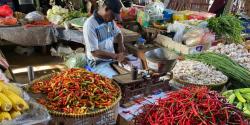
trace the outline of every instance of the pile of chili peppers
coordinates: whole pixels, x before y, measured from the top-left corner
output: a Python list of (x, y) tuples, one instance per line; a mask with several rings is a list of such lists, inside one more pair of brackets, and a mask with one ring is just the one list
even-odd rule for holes
[(209, 89), (205, 87), (195, 87), (191, 86), (172, 92), (167, 95), (167, 97), (158, 100), (156, 104), (145, 105), (140, 112), (135, 118), (135, 124), (138, 125), (248, 125), (248, 122), (237, 108), (232, 105), (227, 103), (225, 99), (218, 94), (217, 92), (213, 91), (209, 91)]
[(41, 93), (46, 95), (46, 98), (38, 98), (38, 102), (46, 106), (49, 110), (54, 111), (62, 112), (66, 113), (81, 114), (91, 111), (104, 108), (113, 104), (119, 95), (117, 86), (113, 85), (111, 80), (109, 79), (93, 73), (91, 73), (83, 69), (79, 69), (75, 68), (76, 69), (70, 69), (54, 75), (49, 81), (43, 81), (34, 83), (31, 87), (31, 91), (34, 93)]

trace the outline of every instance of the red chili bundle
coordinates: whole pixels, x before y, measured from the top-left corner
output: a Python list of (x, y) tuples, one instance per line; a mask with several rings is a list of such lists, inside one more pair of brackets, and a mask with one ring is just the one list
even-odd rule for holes
[(187, 87), (180, 90), (169, 93), (166, 98), (161, 99), (157, 101), (157, 104), (152, 104), (146, 105), (142, 108), (142, 112), (136, 116), (135, 120), (135, 124), (140, 125), (227, 125), (225, 124), (232, 125), (248, 125), (248, 121), (244, 119), (243, 115), (237, 108), (230, 104), (226, 102), (225, 98), (221, 97), (217, 92), (213, 91), (209, 91), (209, 89), (205, 87)]
[(111, 105), (117, 98), (119, 94), (118, 88), (113, 85), (111, 80), (96, 74), (88, 72), (83, 69), (70, 69), (55, 75), (48, 81), (39, 82), (35, 83), (31, 86), (31, 91), (35, 93), (42, 93), (46, 94), (47, 98), (38, 98), (38, 102), (46, 106), (49, 110), (62, 112), (69, 113), (80, 114), (97, 109), (104, 108)]

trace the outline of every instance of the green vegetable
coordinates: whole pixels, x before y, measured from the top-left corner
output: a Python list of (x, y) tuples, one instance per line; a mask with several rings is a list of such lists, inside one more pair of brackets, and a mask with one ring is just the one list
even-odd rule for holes
[(234, 92), (237, 98), (240, 102), (245, 103), (246, 101), (242, 96), (239, 91), (240, 90), (235, 90)]
[(232, 94), (232, 96), (231, 94), (227, 100), (230, 104), (233, 104), (234, 101), (236, 96), (234, 95), (236, 94)]
[(224, 92), (223, 91), (222, 96), (229, 97), (232, 93), (233, 95), (233, 90), (229, 90)]
[(250, 88), (242, 88), (244, 89), (239, 89), (239, 90), (242, 94), (249, 93), (250, 93)]
[(249, 102), (250, 102), (250, 93), (246, 93), (248, 94), (242, 94), (243, 97)]
[(224, 36), (233, 42), (238, 43), (242, 43), (243, 41), (243, 39), (241, 35), (242, 31), (245, 28), (242, 25), (242, 21), (241, 21), (236, 17), (230, 14), (226, 14), (219, 17), (214, 17), (209, 19), (208, 22), (208, 28), (210, 29), (218, 35), (220, 36)]
[(86, 13), (82, 13), (81, 11), (77, 11), (76, 10), (68, 12), (65, 16), (65, 21), (68, 21), (74, 19), (75, 18), (86, 17), (89, 15)]
[(249, 108), (247, 103), (242, 104), (245, 105), (243, 107), (243, 111), (245, 115), (249, 117), (250, 115), (250, 113)]
[(242, 110), (243, 107), (242, 102), (237, 102), (239, 103), (235, 106), (239, 109)]
[(240, 83), (237, 84), (241, 85), (241, 88), (246, 87), (244, 88), (250, 87), (250, 71), (249, 71), (243, 67), (236, 63), (231, 59), (228, 57), (224, 55), (214, 53), (210, 52), (208, 52), (206, 53), (194, 54), (190, 55), (186, 55), (186, 58), (193, 60), (199, 61), (207, 64), (210, 65), (214, 66), (217, 70), (221, 71), (222, 73), (235, 80)]

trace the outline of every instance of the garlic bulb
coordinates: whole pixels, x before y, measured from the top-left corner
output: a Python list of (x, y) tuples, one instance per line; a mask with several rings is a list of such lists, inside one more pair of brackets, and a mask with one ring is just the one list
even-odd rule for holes
[(174, 68), (172, 69), (174, 78), (179, 79), (188, 83), (204, 84), (218, 84), (222, 83), (227, 82), (228, 78), (222, 72), (215, 70), (215, 68), (211, 66), (209, 66), (201, 62), (190, 60), (186, 60), (182, 61), (178, 61)]

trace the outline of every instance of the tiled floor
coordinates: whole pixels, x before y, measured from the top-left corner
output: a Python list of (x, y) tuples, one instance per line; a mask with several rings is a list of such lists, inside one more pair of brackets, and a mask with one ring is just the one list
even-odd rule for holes
[(48, 74), (52, 72), (59, 71), (65, 68), (63, 64), (63, 59), (58, 57), (52, 57), (49, 53), (47, 54), (42, 54), (42, 52), (39, 52), (39, 49), (29, 56), (16, 54), (14, 51), (15, 46), (3, 46), (5, 47), (1, 47), (1, 49), (7, 59), (14, 74), (16, 78), (16, 81), (20, 83), (26, 83), (28, 82), (27, 67), (30, 66), (34, 67), (35, 73), (35, 78), (37, 78), (43, 75)]

